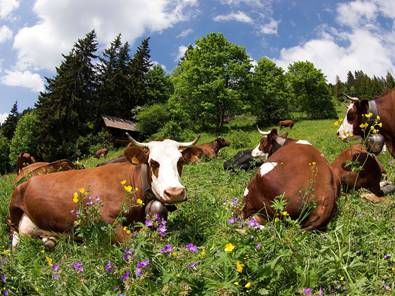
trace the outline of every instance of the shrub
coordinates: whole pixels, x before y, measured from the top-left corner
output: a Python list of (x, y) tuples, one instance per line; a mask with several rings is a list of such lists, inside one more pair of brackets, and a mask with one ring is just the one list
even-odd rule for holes
[(231, 133), (229, 137), (229, 141), (231, 142), (231, 146), (235, 148), (247, 148), (251, 146), (251, 140), (248, 133), (241, 131), (235, 131)]
[(188, 129), (182, 128), (177, 122), (173, 121), (168, 121), (154, 136), (154, 138), (159, 139), (169, 138), (174, 140), (181, 141), (189, 141), (195, 138), (196, 137), (196, 133)]
[(137, 126), (140, 131), (144, 134), (148, 136), (158, 132), (163, 123), (169, 121), (169, 112), (166, 104), (154, 104), (145, 108), (137, 114)]
[(10, 171), (10, 166), (8, 161), (9, 149), (9, 142), (5, 136), (0, 135), (0, 174), (4, 174)]
[(74, 157), (79, 158), (86, 155), (91, 155), (95, 153), (98, 149), (105, 147), (109, 149), (111, 149), (113, 146), (112, 142), (111, 135), (108, 131), (104, 130), (103, 130), (96, 134), (89, 134), (86, 136), (80, 136), (77, 140), (76, 144), (76, 148)]

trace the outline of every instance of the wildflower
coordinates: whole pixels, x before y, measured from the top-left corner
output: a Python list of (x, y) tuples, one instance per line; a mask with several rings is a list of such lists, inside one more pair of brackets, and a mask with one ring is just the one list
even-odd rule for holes
[(142, 269), (140, 268), (136, 268), (135, 273), (136, 276), (139, 277), (142, 275)]
[(124, 272), (121, 276), (121, 279), (122, 281), (126, 281), (129, 277), (129, 273), (130, 275), (129, 271)]
[(193, 243), (188, 243), (186, 246), (186, 247), (189, 251), (193, 253), (197, 253), (198, 251), (197, 245), (196, 247)]
[(240, 284), (236, 281), (235, 283), (234, 281), (234, 285), (237, 286)]
[(51, 268), (52, 268), (52, 270), (56, 272), (57, 271), (60, 269), (60, 265), (58, 264), (53, 264)]
[(47, 262), (48, 265), (51, 266), (53, 265), (53, 261), (52, 258), (51, 258), (47, 256), (45, 258)]
[(171, 253), (173, 250), (173, 248), (171, 244), (167, 244), (164, 248), (160, 250), (161, 255), (162, 254), (167, 253)]
[(324, 289), (323, 291), (322, 287), (320, 287), (319, 292), (319, 296), (324, 296)]
[(275, 224), (276, 223), (280, 221), (279, 218), (276, 217), (274, 220)]
[(84, 189), (83, 187), (79, 189), (79, 192), (82, 194), (86, 193), (85, 187)]
[(132, 249), (128, 248), (126, 248), (123, 253), (123, 258), (126, 262), (129, 261), (133, 254), (133, 253)]
[(166, 223), (164, 223), (165, 221), (163, 220), (159, 226), (157, 232), (158, 230), (158, 234), (162, 237), (166, 236), (167, 232), (167, 228)]
[(121, 185), (125, 185), (126, 184), (126, 180), (122, 180), (120, 183)]
[(82, 262), (78, 262), (80, 261), (74, 263), (70, 266), (76, 271), (79, 272), (83, 272), (84, 270)]
[(137, 198), (136, 203), (136, 204), (140, 206), (143, 205), (143, 200), (139, 198)]
[(133, 189), (133, 187), (129, 185), (125, 186), (124, 187), (125, 191), (129, 192), (130, 193)]
[(391, 290), (390, 286), (386, 284), (383, 285), (384, 290), (389, 291)]
[(237, 259), (236, 266), (236, 271), (240, 273), (243, 271), (245, 265), (238, 260)]
[(334, 126), (336, 126), (336, 127), (340, 125), (338, 124), (340, 124), (338, 120), (334, 122)]
[(176, 257), (177, 256), (177, 252), (173, 252), (172, 251), (171, 256)]
[(304, 288), (303, 291), (304, 295), (311, 295), (312, 291), (312, 289), (310, 288)]
[(228, 225), (229, 224), (233, 224), (238, 221), (238, 218), (234, 216), (233, 216), (227, 220)]
[(287, 211), (283, 211), (282, 210), (281, 215), (285, 217), (289, 216), (288, 212)]
[(153, 221), (149, 219), (146, 219), (145, 221), (145, 225), (148, 227), (152, 227), (153, 225)]
[(124, 225), (123, 229), (127, 234), (131, 234), (131, 231), (125, 226)]
[(364, 124), (360, 124), (360, 128), (364, 129), (364, 128), (368, 127), (368, 123), (362, 123)]
[(260, 229), (264, 227), (258, 223), (254, 218), (251, 218), (247, 223), (248, 226), (253, 229)]
[(6, 276), (2, 274), (1, 276), (0, 274), (0, 280), (2, 283), (6, 283)]
[(238, 200), (239, 202), (238, 198), (234, 197), (235, 198), (232, 198), (231, 204), (234, 208), (235, 207), (238, 205)]
[(377, 124), (377, 126), (382, 127), (382, 123), (381, 122)]
[(231, 243), (227, 243), (225, 246), (225, 252), (230, 253), (234, 250), (235, 246)]
[(385, 259), (383, 260), (387, 260), (391, 258), (391, 255), (387, 254), (386, 255), (385, 254), (383, 258)]
[(255, 247), (257, 249), (255, 250), (260, 250), (262, 248), (262, 244), (261, 243), (257, 243)]
[(206, 251), (203, 249), (199, 255), (200, 258), (202, 258), (206, 256)]
[(78, 203), (79, 201), (79, 197), (77, 192), (74, 192), (73, 197), (73, 203)]
[(141, 261), (137, 263), (137, 267), (139, 268), (143, 268), (147, 267), (150, 263), (149, 259), (147, 259), (142, 261)]
[(363, 115), (367, 118), (371, 118), (373, 115), (373, 113), (371, 112), (368, 113)]
[(249, 280), (245, 285), (244, 287), (248, 289), (251, 288), (251, 283)]
[(113, 265), (111, 261), (108, 261), (105, 266), (106, 267), (104, 267), (107, 272), (110, 273), (113, 271)]
[(198, 263), (196, 262), (194, 262), (190, 264), (186, 267), (191, 270), (195, 270), (197, 267)]
[(8, 289), (4, 289), (6, 290), (3, 290), (2, 294), (3, 292), (3, 295), (8, 296), (9, 294), (9, 293)]

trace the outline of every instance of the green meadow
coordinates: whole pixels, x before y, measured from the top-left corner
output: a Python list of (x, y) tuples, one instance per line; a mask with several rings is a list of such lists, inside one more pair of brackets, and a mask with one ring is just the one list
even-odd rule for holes
[[(187, 189), (188, 199), (169, 215), (165, 236), (155, 229), (142, 224), (138, 226), (140, 230), (132, 229), (134, 239), (123, 245), (112, 245), (111, 238), (112, 226), (88, 222), (79, 226), (82, 239), (76, 241), (67, 235), (61, 237), (54, 251), (45, 251), (40, 240), (32, 238), (22, 238), (15, 253), (10, 250), (10, 238), (7, 223), (8, 203), (14, 188), (14, 174), (0, 177), (0, 293), (11, 295), (395, 295), (395, 194), (385, 197), (381, 203), (373, 203), (362, 197), (363, 191), (341, 194), (337, 202), (338, 211), (325, 232), (306, 232), (293, 220), (270, 221), (259, 230), (236, 218), (229, 220), (242, 205), (243, 192), (255, 170), (233, 174), (223, 170), (223, 162), (241, 149), (252, 148), (258, 143), (260, 136), (252, 119), (237, 118), (228, 125), (228, 131), (222, 135), (233, 144), (221, 150), (218, 159), (184, 166), (182, 180)], [(308, 140), (331, 161), (350, 144), (337, 140), (334, 120), (301, 121), (297, 121), (293, 129), (283, 129), (290, 137)], [(390, 155), (386, 152), (378, 156), (387, 170), (389, 180), (395, 182), (395, 168)], [(87, 166), (95, 166), (98, 160), (91, 158), (80, 161)], [(202, 134), (200, 143), (214, 139), (216, 135)], [(106, 159), (112, 158), (122, 153), (122, 149), (110, 152)], [(266, 130), (272, 127), (260, 127)]]

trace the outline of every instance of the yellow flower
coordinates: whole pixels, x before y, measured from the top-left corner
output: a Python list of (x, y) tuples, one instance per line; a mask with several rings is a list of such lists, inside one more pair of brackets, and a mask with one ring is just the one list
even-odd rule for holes
[(368, 127), (368, 123), (362, 123), (364, 124), (360, 124), (360, 128), (364, 128)]
[(10, 256), (11, 252), (9, 249), (6, 249), (2, 251), (2, 254), (6, 256)]
[(282, 213), (281, 211), (281, 215), (285, 217), (289, 215), (287, 211), (283, 211)]
[(234, 281), (234, 285), (237, 286), (240, 284), (236, 281), (235, 283)]
[(125, 185), (126, 184), (126, 180), (122, 180), (120, 183), (121, 185)]
[(85, 187), (84, 189), (83, 187), (79, 189), (79, 191), (82, 195), (83, 194), (86, 192)]
[(206, 251), (204, 250), (202, 250), (199, 255), (199, 257), (201, 257), (202, 258), (206, 256)]
[(276, 217), (274, 221), (276, 223), (280, 221), (279, 218)]
[(128, 234), (131, 234), (131, 232), (126, 226), (124, 228), (123, 226), (123, 230)]
[(382, 123), (381, 122), (377, 124), (379, 127), (382, 127)]
[(129, 185), (125, 186), (124, 187), (125, 191), (129, 192), (130, 193), (133, 189), (133, 187)]
[(176, 252), (172, 252), (171, 254), (174, 258), (175, 256), (176, 258), (177, 254)]
[(225, 246), (225, 251), (228, 253), (230, 253), (234, 250), (235, 246), (231, 243), (227, 243)]
[(241, 273), (243, 271), (244, 265), (245, 264), (241, 263), (238, 259), (236, 263), (236, 268), (237, 272)]
[(246, 283), (244, 287), (248, 289), (251, 288), (251, 282), (250, 281)]
[(143, 205), (143, 200), (139, 198), (137, 198), (136, 203), (138, 205)]
[(53, 265), (53, 261), (52, 258), (51, 258), (47, 256), (45, 258), (49, 266), (52, 266)]
[(371, 118), (373, 115), (373, 113), (369, 112), (368, 114), (364, 114), (365, 117), (367, 118)]
[(73, 197), (73, 203), (78, 203), (79, 201), (79, 197), (77, 192), (74, 192)]
[(335, 121), (334, 124), (335, 126), (339, 126), (340, 122), (339, 124), (339, 121)]
[(379, 121), (381, 119), (379, 115), (377, 115), (376, 120)]

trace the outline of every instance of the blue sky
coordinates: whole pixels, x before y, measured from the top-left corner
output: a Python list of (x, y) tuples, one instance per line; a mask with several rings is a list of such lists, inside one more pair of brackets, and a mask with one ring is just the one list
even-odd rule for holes
[(326, 75), (328, 82), (334, 82), (337, 74), (344, 81), (347, 71), (361, 70), (370, 75), (385, 76), (389, 70), (394, 75), (395, 53), (395, 0), (338, 1), (334, 0), (151, 0), (0, 0), (0, 122), (4, 119), (15, 101), (18, 101), (19, 111), (34, 105), (40, 90), (44, 88), (44, 76), (53, 76), (55, 67), (61, 63), (61, 54), (69, 51), (75, 41), (91, 30), (95, 28), (101, 48), (105, 48), (118, 33), (122, 34), (124, 41), (131, 43), (132, 53), (144, 37), (149, 36), (152, 60), (164, 66), (169, 73), (173, 70), (188, 45), (210, 32), (222, 32), (227, 39), (244, 47), (255, 62), (265, 55), (285, 69), (289, 64), (299, 60), (310, 60)]

